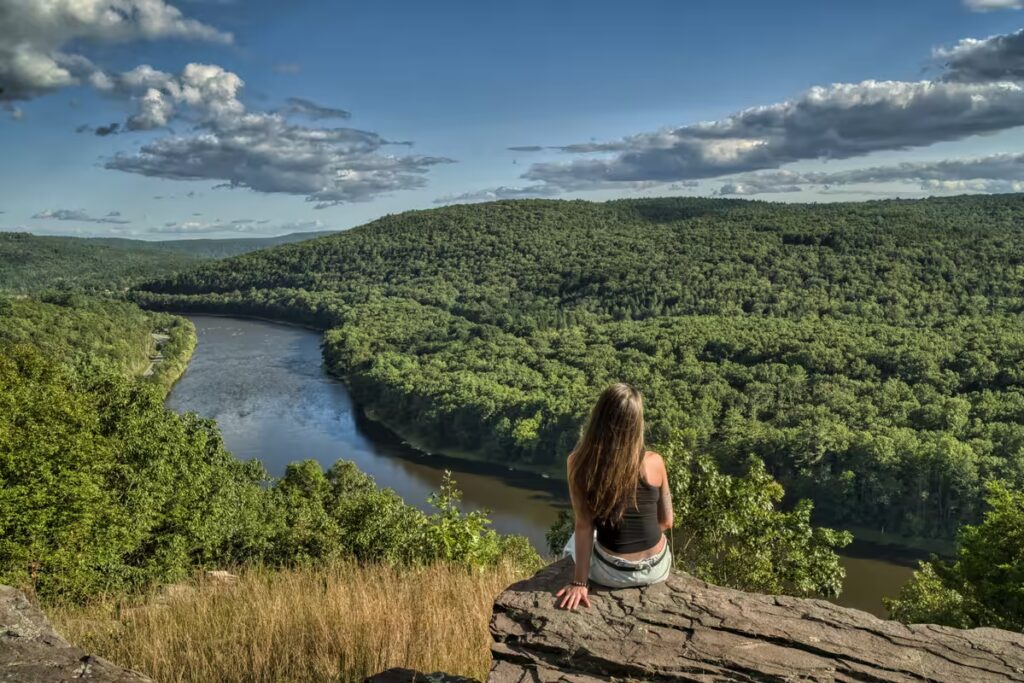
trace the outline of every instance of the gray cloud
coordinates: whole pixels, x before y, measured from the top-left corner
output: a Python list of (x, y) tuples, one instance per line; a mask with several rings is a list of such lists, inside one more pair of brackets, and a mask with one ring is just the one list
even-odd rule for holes
[(522, 146), (513, 146), (506, 148), (510, 151), (527, 152), (536, 152), (541, 151), (545, 148), (543, 146), (535, 145), (526, 145)]
[(314, 120), (335, 119), (347, 119), (351, 117), (350, 112), (336, 108), (321, 106), (307, 99), (295, 97), (289, 97), (286, 101), (287, 105), (279, 111), (285, 115), (300, 115)]
[(32, 216), (33, 219), (97, 223), (121, 225), (130, 223), (131, 221), (123, 219), (119, 211), (113, 211), (101, 217), (93, 217), (83, 210), (61, 209), (45, 210)]
[(964, 4), (970, 9), (981, 12), (996, 10), (1011, 9), (1021, 9), (1024, 5), (1024, 0), (964, 0)]
[(162, 0), (77, 0), (73, 2), (26, 2), (22, 0), (0, 0), (0, 100), (28, 100), (64, 87), (103, 78), (103, 73), (84, 55), (66, 51), (69, 46), (76, 46), (84, 42), (111, 43), (170, 38), (231, 43), (232, 36), (185, 16), (177, 9)]
[(952, 159), (929, 162), (913, 162), (833, 172), (809, 172), (803, 173), (785, 170), (741, 175), (731, 179), (719, 189), (719, 194), (756, 194), (799, 191), (809, 186), (830, 187), (872, 183), (911, 183), (926, 191), (998, 192), (1019, 192), (1024, 190), (1024, 154), (998, 154), (982, 157)]
[(796, 161), (825, 158), (843, 159), (884, 150), (902, 150), (1024, 125), (1024, 89), (1012, 83), (908, 82), (860, 82), (813, 88), (794, 100), (747, 109), (721, 120), (628, 137), (618, 141), (565, 146), (563, 150), (576, 153), (614, 152), (610, 158), (534, 164), (523, 178), (568, 190), (619, 183), (647, 181), (666, 182), (713, 177), (777, 167)]
[(278, 63), (273, 66), (272, 69), (274, 73), (284, 75), (293, 75), (301, 72), (301, 68), (298, 64), (292, 63)]
[(945, 61), (946, 70), (944, 76), (946, 80), (966, 82), (1004, 81), (1018, 81), (1024, 78), (1024, 29), (1014, 33), (993, 36), (985, 39), (963, 39), (951, 48), (935, 50), (935, 56)]
[[(900, 151), (1024, 126), (1024, 35), (1024, 31), (980, 40), (965, 40), (948, 49), (934, 51), (947, 65), (938, 80), (911, 82), (870, 80), (813, 87), (791, 100), (745, 109), (725, 118), (633, 135), (616, 140), (562, 145), (551, 148), (580, 157), (569, 161), (533, 163), (521, 177), (534, 187), (544, 185), (565, 192), (617, 187), (635, 187), (641, 183), (668, 183), (776, 169), (797, 161), (852, 158), (880, 151)], [(754, 184), (724, 188), (735, 193), (759, 191)]]
[[(424, 187), (426, 172), (435, 165), (452, 162), (446, 158), (416, 155), (394, 155), (383, 152), (391, 143), (376, 133), (352, 128), (323, 128), (294, 124), (282, 112), (249, 112), (236, 97), (244, 84), (236, 75), (214, 66), (189, 64), (179, 77), (166, 78), (161, 72), (137, 74), (135, 89), (146, 86), (148, 96), (158, 104), (153, 113), (143, 109), (129, 121), (129, 127), (140, 128), (164, 124), (188, 110), (196, 125), (192, 134), (167, 136), (142, 146), (135, 154), (118, 154), (105, 163), (106, 168), (166, 179), (219, 181), (219, 187), (248, 188), (259, 192), (303, 195), (320, 209), (340, 203), (365, 201), (388, 192)], [(114, 90), (124, 89), (124, 78), (112, 86)]]
[(91, 133), (97, 136), (104, 137), (117, 134), (121, 131), (121, 124), (117, 122), (112, 122), (112, 123), (95, 127), (85, 124), (79, 126), (75, 129), (77, 133)]

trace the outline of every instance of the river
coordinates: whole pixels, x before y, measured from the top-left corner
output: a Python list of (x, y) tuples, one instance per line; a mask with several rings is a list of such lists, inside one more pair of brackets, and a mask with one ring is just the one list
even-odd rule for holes
[[(387, 429), (365, 417), (342, 383), (326, 374), (322, 366), (319, 334), (311, 330), (257, 320), (198, 315), (190, 317), (197, 327), (198, 343), (187, 370), (168, 395), (167, 406), (179, 412), (191, 411), (217, 420), (228, 449), (241, 459), (261, 459), (271, 475), (280, 476), (289, 462), (313, 458), (327, 467), (339, 459), (350, 459), (382, 485), (394, 490), (408, 502), (425, 508), (428, 495), (438, 488), (444, 469), (452, 470), (463, 493), (463, 505), (470, 509), (487, 508), (497, 531), (526, 535), (538, 548), (544, 549), (544, 532), (556, 519), (559, 509), (565, 507), (563, 483), (501, 467), (420, 452)], [(858, 546), (856, 556), (842, 558), (848, 574), (840, 604), (857, 607), (885, 616), (880, 597), (895, 594), (912, 572), (905, 561), (885, 559), (868, 546)]]

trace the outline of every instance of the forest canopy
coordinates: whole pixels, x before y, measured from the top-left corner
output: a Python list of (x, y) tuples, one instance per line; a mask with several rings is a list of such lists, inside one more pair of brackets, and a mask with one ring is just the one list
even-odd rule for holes
[(235, 257), (147, 283), (134, 292), (138, 301), (151, 307), (259, 314), (325, 328), (325, 356), (331, 368), (348, 379), (356, 398), (389, 424), (417, 435), (433, 447), (475, 452), (483, 457), (559, 474), (584, 413), (600, 388), (611, 381), (630, 381), (646, 393), (651, 442), (682, 433), (687, 448), (738, 474), (755, 455), (793, 498), (810, 496), (819, 520), (898, 534), (945, 538), (981, 516), (986, 482), (999, 479), (1018, 490), (1024, 485), (1024, 342), (1020, 324), (1024, 294), (1024, 196), (1007, 195), (808, 205), (684, 198), (589, 202), (533, 200), (457, 206), (393, 215), (337, 235)]
[(314, 460), (291, 464), (282, 479), (271, 479), (258, 461), (241, 462), (226, 449), (215, 421), (192, 414), (178, 415), (162, 405), (168, 382), (140, 377), (139, 358), (145, 359), (152, 328), (162, 330), (169, 338), (163, 349), (169, 361), (185, 362), (194, 340), (193, 325), (183, 318), (145, 312), (130, 304), (95, 300), (73, 294), (58, 303), (0, 298), (0, 583), (23, 587), (47, 601), (84, 601), (102, 594), (117, 595), (188, 577), (195, 568), (244, 565), (290, 566), (342, 558), (405, 564), (444, 561), (476, 568), (506, 561), (531, 569), (539, 559), (524, 537), (498, 535), (480, 512), (463, 513), (458, 507), (458, 491), (449, 479), (433, 499), (433, 512), (426, 513), (377, 485), (351, 463), (341, 460), (326, 470)]

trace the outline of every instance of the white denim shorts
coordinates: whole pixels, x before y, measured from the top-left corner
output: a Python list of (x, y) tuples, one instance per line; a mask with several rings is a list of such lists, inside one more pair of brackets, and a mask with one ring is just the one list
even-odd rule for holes
[[(672, 555), (667, 541), (663, 550), (653, 557), (638, 561), (624, 559), (611, 554), (597, 543), (595, 535), (588, 579), (599, 585), (611, 588), (621, 588), (642, 586), (662, 582), (668, 578), (672, 565)], [(575, 563), (575, 533), (569, 539), (563, 551), (563, 556), (572, 556)]]

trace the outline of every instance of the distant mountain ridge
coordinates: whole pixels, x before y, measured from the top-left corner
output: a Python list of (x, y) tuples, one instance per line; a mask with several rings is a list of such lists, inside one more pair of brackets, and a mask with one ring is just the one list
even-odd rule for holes
[(312, 239), (332, 233), (326, 231), (293, 233), (271, 237), (150, 241), (120, 238), (88, 238), (39, 235), (23, 232), (0, 232), (0, 291), (29, 292), (56, 287), (81, 289), (89, 291), (117, 291), (143, 279), (166, 276), (205, 261), (235, 256), (265, 248)]
[(229, 257), (265, 248), (313, 239), (335, 233), (339, 231), (320, 231), (295, 232), (277, 236), (264, 237), (216, 238), (205, 238), (162, 240), (144, 240), (121, 238), (82, 238), (93, 242), (119, 248), (150, 249), (174, 251), (213, 259)]

